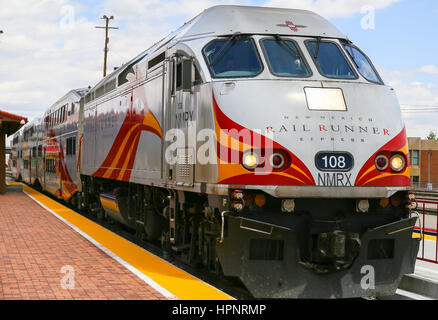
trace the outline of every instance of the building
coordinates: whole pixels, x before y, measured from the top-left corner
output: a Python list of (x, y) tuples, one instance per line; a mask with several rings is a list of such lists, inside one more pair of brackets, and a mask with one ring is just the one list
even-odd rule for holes
[(433, 185), (433, 189), (438, 189), (438, 140), (423, 140), (417, 137), (409, 137), (408, 140), (409, 153), (411, 169), (411, 184), (422, 187), (426, 187), (429, 182)]

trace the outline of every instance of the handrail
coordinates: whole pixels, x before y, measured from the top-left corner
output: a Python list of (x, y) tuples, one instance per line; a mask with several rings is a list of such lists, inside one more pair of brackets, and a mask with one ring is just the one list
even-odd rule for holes
[[(419, 227), (416, 227), (413, 229), (420, 232), (420, 240), (422, 245), (421, 252), (421, 256), (417, 256), (417, 259), (428, 262), (438, 264), (438, 231), (437, 233), (438, 225), (438, 201), (433, 200), (419, 199), (415, 199), (417, 206), (416, 211), (411, 211), (411, 214), (417, 214), (419, 217)], [(427, 239), (425, 234), (431, 234), (436, 237), (434, 238), (435, 246), (435, 259), (431, 259), (429, 252), (429, 257), (425, 257), (425, 247), (427, 242), (427, 244), (430, 249), (430, 242), (424, 241), (432, 239)], [(434, 230), (433, 227), (429, 226), (433, 217), (433, 214), (426, 214), (426, 211), (435, 212), (436, 216), (436, 225)], [(426, 204), (432, 205), (436, 205), (436, 208), (427, 208)], [(419, 213), (420, 209), (418, 204), (422, 204), (422, 213)], [(427, 220), (426, 217), (430, 217)]]

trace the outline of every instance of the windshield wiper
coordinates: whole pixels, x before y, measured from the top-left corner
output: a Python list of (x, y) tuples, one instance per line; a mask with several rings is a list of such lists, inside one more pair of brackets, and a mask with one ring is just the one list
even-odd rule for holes
[(213, 60), (213, 61), (210, 62), (210, 67), (213, 67), (222, 60), (226, 53), (234, 46), (237, 36), (241, 34), (238, 32), (236, 33), (235, 33), (227, 40), (223, 46), (219, 51)]
[[(354, 52), (354, 45), (352, 41), (348, 40), (343, 40), (341, 42), (345, 49), (352, 59), (353, 62), (357, 68), (358, 69), (360, 69), (359, 65), (357, 64), (356, 59)], [(347, 48), (347, 47), (350, 48), (350, 52)]]
[(283, 45), (286, 49), (287, 50), (294, 55), (300, 60), (301, 60), (301, 57), (296, 50), (296, 49), (291, 48), (286, 42), (286, 41), (282, 39), (279, 35), (276, 35), (274, 36), (276, 41)]
[(321, 37), (317, 37), (317, 45), (314, 56), (315, 60), (319, 59), (318, 58), (320, 46), (321, 41)]

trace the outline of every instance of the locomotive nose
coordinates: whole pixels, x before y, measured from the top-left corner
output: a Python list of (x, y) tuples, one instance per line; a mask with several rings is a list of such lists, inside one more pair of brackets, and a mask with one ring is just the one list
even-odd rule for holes
[[(368, 173), (375, 161), (368, 162), (378, 150), (388, 151), (388, 161), (393, 156), (392, 152), (402, 149), (407, 141), (403, 141), (403, 125), (399, 105), (393, 90), (387, 86), (354, 82), (327, 81), (322, 83), (311, 81), (264, 81), (239, 81), (218, 85), (216, 98), (222, 112), (232, 121), (245, 129), (256, 130), (270, 137), (284, 149), (294, 154), (298, 160), (304, 163), (318, 186), (334, 187), (354, 187), (359, 178), (358, 174)], [(395, 185), (405, 184), (404, 177), (402, 182), (390, 182)], [(389, 146), (382, 150), (385, 145)]]
[(370, 144), (378, 145), (397, 135), (403, 128), (400, 109), (397, 99), (393, 90), (387, 86), (350, 82), (279, 81), (261, 81), (241, 81), (222, 83), (217, 85), (215, 97), (222, 111), (232, 120), (245, 128), (252, 130), (256, 129), (266, 133), (274, 133), (277, 141), (296, 148), (308, 148), (310, 142), (327, 150), (347, 149), (361, 151), (361, 147)]

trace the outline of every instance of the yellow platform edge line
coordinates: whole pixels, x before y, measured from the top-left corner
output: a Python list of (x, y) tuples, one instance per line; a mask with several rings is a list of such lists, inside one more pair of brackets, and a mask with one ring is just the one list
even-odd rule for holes
[(234, 300), (234, 298), (184, 271), (131, 242), (110, 231), (70, 209), (22, 183), (23, 190), (47, 207), (102, 245), (133, 267), (182, 300)]
[[(433, 236), (424, 234), (424, 236), (423, 234), (424, 239), (434, 241), (436, 241), (436, 236)], [(421, 236), (419, 232), (415, 231), (414, 230), (413, 237), (414, 238), (420, 238)]]

